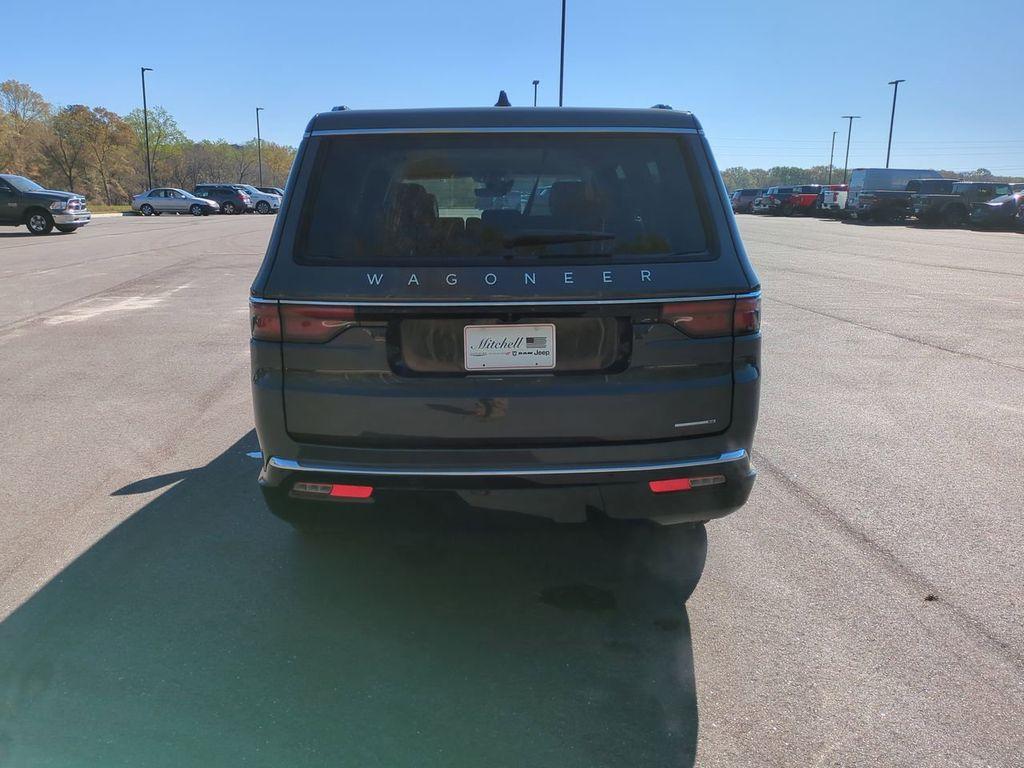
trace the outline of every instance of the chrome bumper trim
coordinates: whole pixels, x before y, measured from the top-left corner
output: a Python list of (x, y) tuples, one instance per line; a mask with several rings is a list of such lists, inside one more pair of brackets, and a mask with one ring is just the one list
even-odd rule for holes
[(313, 301), (249, 297), (250, 303), (279, 304), (294, 304), (324, 306), (408, 307), (480, 307), (509, 306), (577, 306), (659, 304), (746, 298), (757, 298), (761, 296), (761, 290), (751, 292), (701, 296), (610, 299), (548, 300), (512, 300), (476, 301), (440, 301), (427, 299), (420, 301)]
[(85, 223), (91, 220), (91, 213), (88, 211), (83, 211), (76, 213), (72, 213), (54, 214), (52, 217), (55, 224), (64, 224)]
[(267, 464), (271, 467), (287, 471), (355, 475), (381, 476), (448, 477), (517, 477), (602, 474), (607, 473), (647, 472), (693, 468), (740, 461), (747, 457), (747, 450), (742, 449), (713, 456), (651, 464), (596, 465), (571, 467), (503, 468), (454, 470), (440, 469), (401, 469), (306, 463), (272, 456)]

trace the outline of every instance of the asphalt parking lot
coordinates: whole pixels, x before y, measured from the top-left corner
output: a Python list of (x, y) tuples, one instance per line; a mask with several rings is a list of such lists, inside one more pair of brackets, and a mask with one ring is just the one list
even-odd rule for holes
[(344, 534), (309, 543), (264, 512), (258, 497), (249, 393), (246, 295), (273, 223), (272, 216), (97, 219), (78, 234), (40, 238), (0, 229), (0, 725), (0, 766), (210, 765), (321, 766), (1023, 766), (1024, 745), (1024, 234), (855, 225), (809, 219), (741, 218), (741, 230), (764, 285), (765, 386), (754, 458), (761, 474), (749, 506), (709, 528), (703, 577), (684, 610), (672, 600), (680, 585), (697, 577), (705, 554), (698, 540), (672, 553), (646, 536), (620, 541), (616, 529), (566, 528), (431, 503), (390, 520), (365, 520)]

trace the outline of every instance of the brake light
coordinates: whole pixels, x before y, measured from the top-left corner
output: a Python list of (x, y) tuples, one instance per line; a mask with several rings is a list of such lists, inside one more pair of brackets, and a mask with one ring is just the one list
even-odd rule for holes
[(673, 325), (676, 329), (693, 338), (706, 338), (736, 335), (748, 335), (758, 332), (760, 325), (760, 297), (743, 297), (735, 300), (731, 299), (681, 302), (663, 305), (661, 312), (661, 321)]
[(355, 323), (355, 307), (319, 305), (282, 304), (280, 308), (282, 335), (282, 340), (290, 342), (321, 343), (329, 341)]
[(250, 326), (252, 339), (264, 341), (281, 341), (281, 326), (277, 303), (267, 303), (250, 301)]

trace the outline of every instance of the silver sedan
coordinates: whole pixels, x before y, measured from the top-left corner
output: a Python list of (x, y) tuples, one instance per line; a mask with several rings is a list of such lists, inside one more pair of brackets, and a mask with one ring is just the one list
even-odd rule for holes
[(219, 211), (219, 204), (214, 201), (198, 197), (181, 189), (173, 188), (156, 188), (149, 191), (133, 197), (131, 203), (132, 209), (146, 216), (153, 215), (159, 216), (163, 213), (189, 213), (195, 216), (208, 215)]

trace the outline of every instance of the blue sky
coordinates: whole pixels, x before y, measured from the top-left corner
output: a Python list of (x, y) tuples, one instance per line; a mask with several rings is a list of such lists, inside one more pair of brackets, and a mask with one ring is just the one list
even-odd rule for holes
[[(704, 124), (721, 167), (827, 164), (832, 130), (838, 130), (836, 160), (841, 166), (846, 124), (839, 116), (856, 113), (849, 165), (883, 165), (891, 99), (889, 80), (902, 77), (893, 146), (893, 166), (968, 169), (984, 166), (1000, 174), (1024, 174), (1024, 100), (1021, 96), (1024, 50), (1021, 15), (1010, 5), (914, 0), (839, 2), (670, 2), (666, 0), (569, 0), (565, 93), (568, 106), (647, 106), (659, 102), (694, 111)], [(268, 140), (296, 144), (309, 115), (341, 102), (355, 108), (490, 105), (503, 87), (515, 105), (532, 103), (532, 78), (540, 79), (540, 104), (557, 104), (560, 0), (466, 0), (346, 2), (236, 2), (228, 3), (85, 3), (72, 10), (55, 4), (21, 4), (3, 11), (6, 30), (46, 29), (41, 35), (8, 34), (0, 46), (0, 78), (27, 81), (53, 103), (101, 105), (123, 114), (140, 105), (139, 65), (155, 68), (148, 76), (150, 103), (167, 107), (190, 137), (243, 141), (255, 135), (253, 107), (263, 105), (262, 130)], [(157, 8), (182, 8), (181, 12), (156, 12)]]

